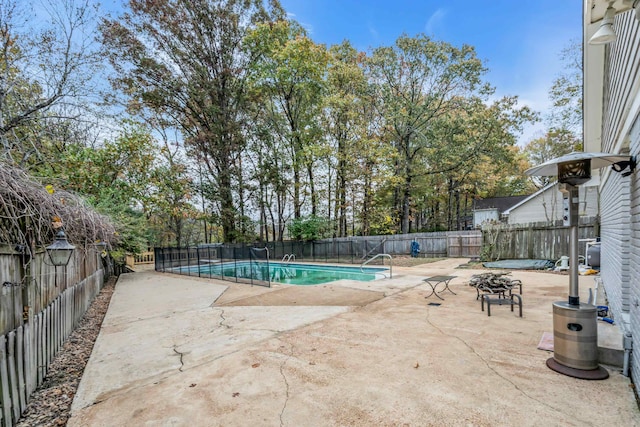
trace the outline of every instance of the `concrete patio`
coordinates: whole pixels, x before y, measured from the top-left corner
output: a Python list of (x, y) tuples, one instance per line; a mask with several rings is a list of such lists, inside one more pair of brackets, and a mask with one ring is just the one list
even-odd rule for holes
[[(606, 366), (611, 377), (602, 381), (579, 380), (556, 373), (544, 364), (553, 353), (536, 348), (544, 332), (552, 332), (552, 301), (566, 299), (569, 276), (551, 273), (513, 271), (512, 276), (523, 281), (524, 318), (519, 317), (506, 306), (492, 306), (491, 317), (482, 311), (474, 289), (467, 285), (470, 276), (482, 271), (455, 268), (467, 260), (449, 259), (408, 268), (394, 267), (394, 278), (368, 282), (340, 281), (330, 285), (261, 287), (158, 273), (151, 271), (120, 276), (111, 304), (73, 404), (69, 426), (121, 426), (142, 425), (165, 426), (436, 426), (640, 425), (640, 414), (629, 379), (616, 367)], [(434, 296), (424, 298), (432, 289), (421, 281), (424, 277), (444, 274), (457, 276), (450, 285), (456, 295), (442, 292), (443, 302)], [(599, 321), (599, 342), (604, 346), (620, 346), (617, 327)], [(587, 276), (579, 278), (585, 302), (594, 278)]]

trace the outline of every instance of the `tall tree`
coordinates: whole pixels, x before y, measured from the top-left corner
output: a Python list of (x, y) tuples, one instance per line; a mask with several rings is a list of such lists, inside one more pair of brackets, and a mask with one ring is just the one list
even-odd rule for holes
[(153, 177), (157, 154), (157, 146), (150, 134), (144, 128), (132, 123), (124, 123), (122, 132), (111, 140), (105, 141), (100, 147), (94, 148), (78, 144), (69, 145), (57, 159), (58, 169), (47, 178), (62, 187), (83, 195), (102, 213), (110, 216), (118, 226), (119, 232), (122, 238), (121, 246), (125, 251), (137, 252), (146, 250), (149, 243), (146, 214), (148, 214), (154, 188)]
[(582, 45), (580, 41), (572, 41), (561, 51), (560, 56), (563, 66), (563, 71), (554, 80), (552, 86), (549, 91), (549, 97), (552, 102), (552, 109), (548, 118), (550, 130), (565, 130), (573, 133), (577, 139), (582, 140), (582, 101), (583, 74), (582, 61)]
[(318, 207), (318, 195), (315, 187), (314, 164), (321, 150), (321, 135), (319, 124), (321, 101), (325, 83), (324, 78), (329, 57), (324, 46), (314, 43), (306, 34), (303, 28), (294, 21), (282, 20), (259, 25), (249, 35), (246, 40), (251, 52), (257, 56), (252, 66), (252, 76), (254, 84), (261, 96), (261, 104), (264, 108), (265, 118), (275, 133), (286, 142), (289, 152), (293, 174), (293, 196), (294, 218), (298, 219), (302, 217), (303, 195), (304, 191), (302, 174), (306, 172), (309, 189), (311, 214), (316, 216)]
[(272, 121), (273, 117), (271, 114), (264, 114), (262, 103), (256, 105), (256, 110), (253, 121), (254, 127), (250, 134), (250, 143), (247, 153), (247, 162), (254, 167), (248, 169), (254, 172), (249, 177), (256, 185), (258, 190), (251, 193), (252, 200), (258, 208), (259, 226), (260, 226), (259, 237), (261, 241), (270, 241), (270, 236), (275, 240), (280, 241), (284, 239), (285, 226), (289, 218), (291, 180), (288, 172), (291, 168), (286, 144), (278, 134), (273, 131)]
[(347, 236), (348, 191), (350, 183), (362, 175), (356, 174), (359, 161), (362, 157), (359, 142), (366, 140), (363, 136), (366, 126), (366, 116), (361, 114), (361, 104), (367, 101), (366, 95), (367, 83), (361, 63), (361, 57), (347, 40), (339, 45), (331, 46), (330, 51), (331, 57), (327, 77), (327, 93), (324, 100), (325, 110), (324, 125), (330, 142), (334, 144), (329, 166), (336, 170), (334, 210), (335, 227), (334, 234), (339, 237)]
[(108, 50), (109, 58), (118, 75), (113, 80), (114, 86), (129, 97), (129, 105), (132, 109), (149, 108), (170, 114), (179, 125), (187, 143), (204, 163), (215, 187), (211, 193), (219, 207), (220, 219), (225, 241), (235, 241), (237, 213), (233, 189), (239, 173), (237, 161), (245, 143), (244, 131), (247, 114), (247, 94), (246, 85), (247, 69), (253, 60), (243, 48), (243, 41), (249, 29), (257, 23), (283, 17), (284, 12), (276, 0), (270, 1), (268, 9), (262, 0), (160, 0), (152, 2), (141, 0), (129, 0), (130, 11), (117, 19), (105, 20), (102, 26), (104, 43)]
[[(438, 150), (438, 158), (429, 158), (430, 163), (438, 162), (439, 166), (447, 180), (448, 198), (448, 229), (460, 229), (461, 225), (460, 218), (461, 204), (469, 199), (468, 194), (475, 195), (496, 193), (501, 184), (507, 185), (518, 172), (516, 141), (516, 134), (522, 131), (523, 125), (537, 117), (528, 107), (517, 107), (517, 97), (504, 97), (489, 103), (484, 98), (473, 96), (461, 102), (462, 108), (451, 115), (446, 116), (437, 129), (442, 132), (442, 143), (450, 149)], [(516, 195), (511, 193), (502, 195)]]
[(184, 235), (187, 223), (194, 221), (197, 216), (195, 207), (191, 202), (193, 195), (194, 185), (189, 172), (188, 164), (181, 146), (177, 141), (177, 136), (170, 137), (166, 129), (162, 134), (162, 146), (159, 150), (159, 163), (153, 169), (151, 175), (152, 185), (151, 194), (148, 201), (147, 214), (156, 233), (155, 239), (156, 244), (183, 246), (189, 243), (189, 236)]
[(0, 0), (0, 156), (11, 163), (30, 168), (45, 163), (50, 167), (53, 163), (51, 158), (64, 148), (64, 142), (74, 132), (82, 130), (85, 138), (89, 133), (78, 124), (88, 120), (89, 98), (97, 92), (92, 81), (100, 65), (100, 60), (94, 40), (94, 32), (96, 21), (95, 7), (90, 0), (44, 1), (36, 12), (28, 2), (9, 0)]
[(459, 49), (447, 43), (432, 40), (423, 34), (414, 37), (400, 36), (393, 47), (382, 47), (375, 49), (369, 64), (371, 77), (380, 89), (380, 96), (383, 101), (382, 109), (388, 141), (396, 150), (395, 173), (399, 181), (394, 190), (394, 203), (402, 234), (409, 232), (410, 218), (414, 179), (423, 172), (418, 161), (424, 150), (437, 150), (439, 142), (429, 137), (432, 128), (440, 117), (459, 108), (458, 101), (471, 94), (481, 86), (481, 76), (485, 71), (480, 60), (476, 56), (473, 47), (464, 45)]

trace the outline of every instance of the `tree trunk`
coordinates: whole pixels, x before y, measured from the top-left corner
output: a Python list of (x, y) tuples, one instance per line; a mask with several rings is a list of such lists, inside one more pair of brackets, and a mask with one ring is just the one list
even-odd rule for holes
[(233, 202), (233, 196), (231, 188), (232, 183), (230, 173), (228, 168), (220, 168), (220, 172), (218, 176), (218, 190), (220, 206), (221, 222), (223, 233), (223, 238), (224, 242), (236, 242), (235, 217), (235, 210)]
[(311, 200), (311, 215), (315, 217), (317, 214), (317, 195), (315, 191), (314, 178), (313, 165), (310, 160), (307, 164), (307, 171), (309, 179), (309, 184)]
[[(340, 186), (341, 188), (339, 205), (340, 203), (339, 226), (339, 237), (347, 237), (347, 213), (346, 190), (346, 180), (341, 176)], [(355, 209), (355, 206), (352, 207)]]
[[(365, 174), (363, 202), (361, 217), (361, 227), (362, 225), (361, 235), (365, 235), (365, 236), (370, 234), (370, 221), (373, 197), (372, 180), (372, 173), (373, 161), (367, 161), (365, 168)], [(353, 208), (355, 212), (355, 205)], [(355, 214), (354, 216), (354, 222), (355, 220)]]
[(294, 218), (297, 219), (301, 218), (301, 208), (302, 204), (300, 198), (301, 200), (301, 186), (299, 166), (298, 166), (296, 161), (294, 159), (294, 166), (293, 164), (294, 174), (294, 201), (293, 199), (294, 207)]
[(410, 232), (410, 217), (411, 211), (410, 211), (412, 183), (411, 170), (408, 165), (406, 169), (406, 174), (405, 181), (402, 194), (402, 206), (401, 229), (401, 233), (406, 234)]
[(456, 230), (460, 231), (460, 197), (459, 190), (455, 190), (456, 208)]
[(238, 158), (238, 169), (237, 173), (238, 185), (238, 205), (240, 216), (240, 224), (241, 230), (242, 240), (245, 241), (247, 234), (246, 224), (245, 217), (245, 202), (244, 189), (243, 170), (242, 159), (240, 155)]
[[(284, 213), (284, 209), (286, 201), (286, 190), (283, 188), (281, 188), (277, 195), (278, 224), (277, 225), (277, 241), (283, 241), (284, 237), (285, 222)], [(273, 239), (276, 239), (275, 235)]]

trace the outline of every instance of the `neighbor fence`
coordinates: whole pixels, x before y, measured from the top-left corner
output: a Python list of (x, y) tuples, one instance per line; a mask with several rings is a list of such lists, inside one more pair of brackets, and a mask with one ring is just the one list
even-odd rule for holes
[(104, 265), (98, 248), (76, 249), (67, 267), (55, 267), (49, 264), (45, 251), (29, 255), (15, 252), (11, 247), (0, 247), (0, 271), (3, 281), (0, 292), (0, 427), (14, 426), (26, 408), (31, 395), (42, 382), (46, 375), (48, 367), (68, 336), (75, 328), (110, 273), (110, 267)]
[[(569, 255), (570, 235), (570, 229), (557, 222), (551, 224), (547, 222), (509, 225), (507, 224), (489, 225), (482, 227), (482, 249), (481, 256), (483, 260), (524, 259), (541, 259), (556, 260), (563, 256)], [(595, 238), (599, 236), (598, 218), (581, 218), (578, 230), (579, 240), (579, 253), (585, 254), (586, 240)]]
[(339, 238), (323, 240), (316, 243), (328, 245), (345, 242), (352, 242), (355, 253), (355, 262), (376, 253), (386, 253), (392, 255), (410, 255), (412, 242), (418, 242), (420, 246), (420, 257), (436, 258), (441, 257), (465, 257), (474, 258), (479, 256), (482, 243), (482, 233), (478, 230), (434, 232), (379, 236), (370, 236), (359, 238)]

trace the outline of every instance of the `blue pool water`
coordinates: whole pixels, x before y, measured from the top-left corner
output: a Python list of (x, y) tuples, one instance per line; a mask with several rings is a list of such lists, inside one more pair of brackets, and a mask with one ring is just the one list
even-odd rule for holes
[[(241, 261), (243, 262), (218, 263), (189, 267), (190, 274), (198, 273), (202, 276), (217, 276), (234, 277), (257, 280), (299, 285), (315, 285), (343, 279), (361, 281), (370, 281), (384, 277), (383, 272), (387, 271), (387, 268), (381, 268), (369, 267), (362, 270), (358, 267), (336, 266), (270, 262), (255, 262)], [(185, 267), (180, 271), (185, 272)]]

